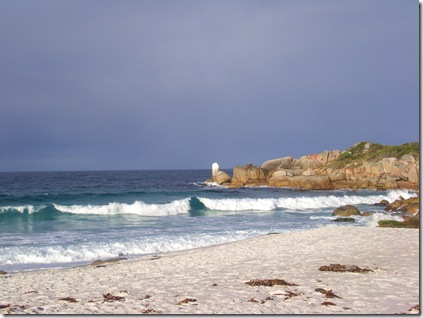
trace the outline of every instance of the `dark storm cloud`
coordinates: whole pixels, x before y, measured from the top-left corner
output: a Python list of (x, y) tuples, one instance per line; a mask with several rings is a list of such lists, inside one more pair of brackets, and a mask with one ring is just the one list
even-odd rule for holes
[(418, 140), (418, 44), (418, 2), (401, 0), (237, 1), (38, 1), (0, 1), (0, 68), (0, 91), (1, 115), (0, 122), (1, 170), (112, 169), (159, 168), (207, 168), (214, 160), (228, 168), (249, 162), (258, 164), (267, 159), (289, 155), (298, 156), (327, 149), (344, 149), (358, 141), (367, 140), (388, 144), (397, 144)]

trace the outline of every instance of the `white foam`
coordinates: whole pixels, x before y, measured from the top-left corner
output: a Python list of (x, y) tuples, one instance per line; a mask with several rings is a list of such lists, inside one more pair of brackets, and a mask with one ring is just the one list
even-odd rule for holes
[(26, 212), (30, 214), (37, 212), (46, 206), (37, 207), (32, 205), (23, 205), (21, 206), (8, 206), (0, 207), (0, 213), (3, 213), (12, 211), (16, 211), (20, 213), (24, 213)]
[(120, 203), (110, 203), (106, 205), (73, 205), (67, 206), (54, 204), (54, 206), (58, 211), (77, 214), (91, 214), (104, 215), (127, 214), (133, 214), (147, 216), (162, 216), (182, 214), (189, 213), (190, 205), (188, 197), (187, 199), (176, 200), (169, 203), (159, 204), (150, 204), (140, 201), (136, 201), (132, 204)]
[[(405, 221), (404, 220), (401, 216), (397, 215), (393, 215), (388, 213), (381, 213), (378, 212), (374, 213), (369, 216), (348, 216), (355, 219), (354, 223), (363, 226), (373, 227), (377, 227), (379, 226), (378, 222), (381, 220), (393, 220), (401, 222)], [(312, 220), (325, 220), (332, 221), (338, 218), (338, 216), (310, 216), (311, 221)], [(338, 225), (343, 225), (342, 223), (338, 223)], [(347, 222), (345, 225), (349, 225)]]
[(239, 231), (234, 233), (228, 233), (221, 235), (200, 234), (194, 235), (187, 234), (182, 236), (175, 237), (162, 235), (163, 236), (140, 238), (142, 239), (116, 242), (89, 242), (67, 246), (54, 245), (50, 246), (17, 246), (4, 248), (0, 250), (0, 264), (10, 265), (27, 264), (40, 264), (86, 262), (94, 260), (129, 255), (142, 255), (183, 250), (230, 242), (250, 237), (258, 234), (253, 231)]
[(406, 190), (393, 190), (383, 194), (361, 195), (358, 194), (338, 196), (334, 195), (325, 196), (307, 197), (306, 196), (293, 198), (261, 198), (255, 199), (251, 198), (231, 199), (233, 198), (220, 199), (198, 198), (208, 209), (220, 211), (249, 211), (253, 210), (262, 211), (269, 211), (282, 208), (294, 211), (302, 210), (303, 211), (336, 207), (349, 204), (372, 204), (380, 202), (382, 200), (387, 200), (391, 202), (397, 199), (401, 196), (405, 199), (415, 196), (414, 192)]
[(377, 227), (379, 226), (378, 222), (382, 220), (392, 220), (396, 221), (403, 222), (404, 220), (401, 216), (383, 213), (375, 213), (372, 215), (367, 217), (363, 217), (363, 218), (366, 222), (367, 225), (371, 227)]

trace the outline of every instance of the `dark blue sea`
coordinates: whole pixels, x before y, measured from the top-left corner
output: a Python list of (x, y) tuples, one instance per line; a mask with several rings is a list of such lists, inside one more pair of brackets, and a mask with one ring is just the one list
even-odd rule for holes
[[(72, 172), (0, 172), (0, 270), (9, 271), (35, 270), (43, 268), (64, 267), (87, 264), (95, 260), (116, 257), (132, 258), (138, 256), (208, 246), (276, 232), (296, 231), (321, 227), (354, 226), (375, 226), (381, 218), (399, 218), (388, 215), (382, 208), (372, 205), (385, 199), (391, 202), (401, 196), (405, 198), (416, 196), (415, 192), (406, 190), (378, 191), (306, 191), (264, 187), (230, 189), (205, 182), (210, 176), (211, 170), (153, 170), (149, 171), (94, 171)], [(368, 217), (357, 217), (354, 223), (334, 223), (331, 215), (335, 207), (352, 203), (362, 211), (373, 211), (375, 215)]]

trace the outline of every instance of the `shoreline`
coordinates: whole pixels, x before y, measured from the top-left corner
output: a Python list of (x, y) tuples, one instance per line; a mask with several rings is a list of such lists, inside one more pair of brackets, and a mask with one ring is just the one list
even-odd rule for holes
[[(393, 314), (404, 313), (419, 303), (419, 229), (405, 229), (354, 227), (330, 227), (260, 236), (223, 244), (138, 257), (111, 263), (104, 263), (98, 266), (84, 265), (68, 268), (15, 272), (0, 276), (0, 314), (14, 313), (19, 314), (135, 314), (150, 313), (173, 314), (333, 314)], [(354, 265), (372, 270), (367, 273), (322, 271), (318, 269), (331, 264)], [(281, 280), (294, 285), (250, 286), (245, 283), (257, 279)], [(322, 292), (332, 291), (336, 298)]]

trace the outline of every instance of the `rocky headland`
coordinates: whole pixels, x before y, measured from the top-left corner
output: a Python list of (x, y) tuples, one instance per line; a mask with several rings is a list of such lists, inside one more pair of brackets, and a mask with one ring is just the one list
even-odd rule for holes
[(294, 188), (309, 190), (349, 189), (353, 190), (364, 189), (375, 189), (379, 190), (396, 189), (406, 189), (419, 190), (419, 143), (415, 142), (396, 146), (385, 146), (380, 144), (368, 142), (360, 142), (344, 151), (336, 150), (307, 155), (297, 158), (289, 156), (268, 160), (257, 166), (250, 163), (242, 166), (236, 166), (233, 170), (232, 177), (224, 171), (220, 171), (216, 162), (213, 166), (212, 178), (206, 181), (233, 188), (247, 186), (264, 186)]

